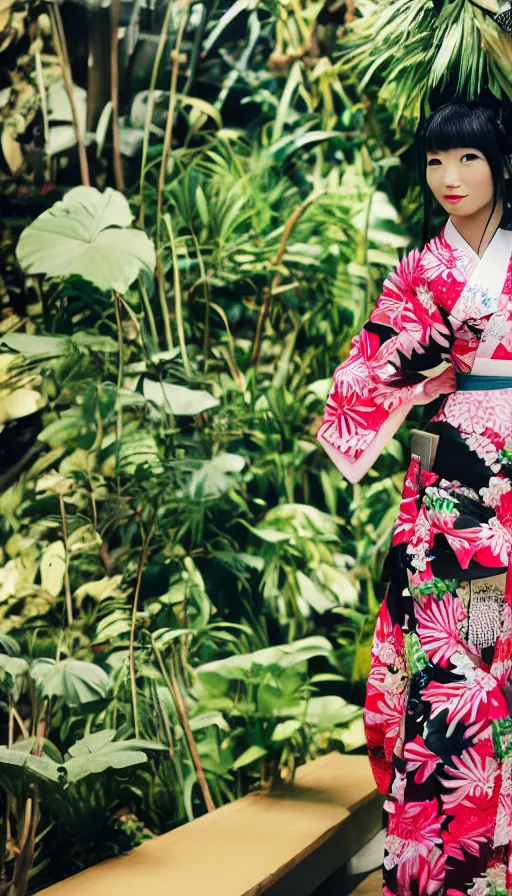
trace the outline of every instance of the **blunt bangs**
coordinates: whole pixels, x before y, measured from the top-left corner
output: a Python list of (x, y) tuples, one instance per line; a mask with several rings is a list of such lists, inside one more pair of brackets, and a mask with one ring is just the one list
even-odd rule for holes
[(471, 109), (464, 105), (449, 104), (451, 106), (444, 107), (432, 116), (424, 135), (424, 152), (436, 152), (445, 151), (461, 147), (468, 148), (475, 148), (487, 156), (494, 144), (499, 153), (494, 129), (489, 116), (484, 109), (478, 108)]

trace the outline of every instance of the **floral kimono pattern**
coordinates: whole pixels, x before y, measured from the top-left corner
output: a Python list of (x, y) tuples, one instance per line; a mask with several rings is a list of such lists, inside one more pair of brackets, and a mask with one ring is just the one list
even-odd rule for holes
[[(387, 593), (377, 618), (364, 716), (369, 755), (377, 785), (384, 794), (387, 829), (384, 858), (384, 896), (512, 894), (512, 594), (512, 388), (457, 392), (454, 373), (512, 376), (512, 233), (499, 228), (481, 260), (449, 221), (441, 233), (422, 249), (409, 252), (385, 282), (382, 294), (362, 332), (354, 338), (348, 359), (337, 368), (317, 437), (337, 467), (352, 482), (358, 481), (374, 462), (414, 404), (428, 405), (426, 429), (440, 436), (432, 471), (423, 469), (415, 457), (409, 464), (386, 565)], [(473, 582), (501, 583), (501, 606), (493, 655), (467, 639), (468, 587)]]

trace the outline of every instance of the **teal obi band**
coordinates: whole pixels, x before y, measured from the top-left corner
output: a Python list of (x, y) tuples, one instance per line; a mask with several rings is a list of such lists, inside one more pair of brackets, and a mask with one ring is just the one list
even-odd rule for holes
[(503, 389), (512, 389), (512, 376), (485, 376), (473, 374), (456, 373), (456, 391), (490, 390)]

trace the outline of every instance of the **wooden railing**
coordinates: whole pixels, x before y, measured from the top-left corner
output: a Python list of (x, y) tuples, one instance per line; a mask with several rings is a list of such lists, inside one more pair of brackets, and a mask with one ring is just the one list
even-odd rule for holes
[(378, 832), (382, 819), (382, 799), (375, 787), (367, 758), (333, 752), (297, 768), (294, 784), (274, 793), (252, 793), (161, 836), (148, 841), (123, 856), (105, 861), (42, 891), (47, 896), (161, 896), (254, 896), (265, 893), (275, 896), (340, 896), (340, 873), (347, 861)]

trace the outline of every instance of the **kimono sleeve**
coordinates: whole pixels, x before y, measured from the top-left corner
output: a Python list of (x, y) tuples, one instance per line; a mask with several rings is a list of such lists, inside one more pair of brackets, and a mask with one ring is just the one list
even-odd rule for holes
[(393, 755), (399, 737), (403, 732), (406, 705), (407, 679), (404, 643), (400, 626), (392, 621), (386, 596), (377, 616), (376, 625), (371, 654), (371, 668), (367, 684), (363, 720), (370, 764), (378, 788), (384, 795), (389, 791), (393, 768)]
[(369, 319), (352, 341), (348, 358), (336, 368), (321, 424), (316, 434), (317, 439), (342, 474), (352, 483), (358, 482), (370, 468), (401, 425), (413, 405), (428, 403), (440, 394), (453, 391), (456, 385), (450, 351), (455, 337), (446, 316), (435, 302), (434, 296), (421, 272), (421, 252), (414, 250), (405, 256), (384, 282), (383, 291)]

